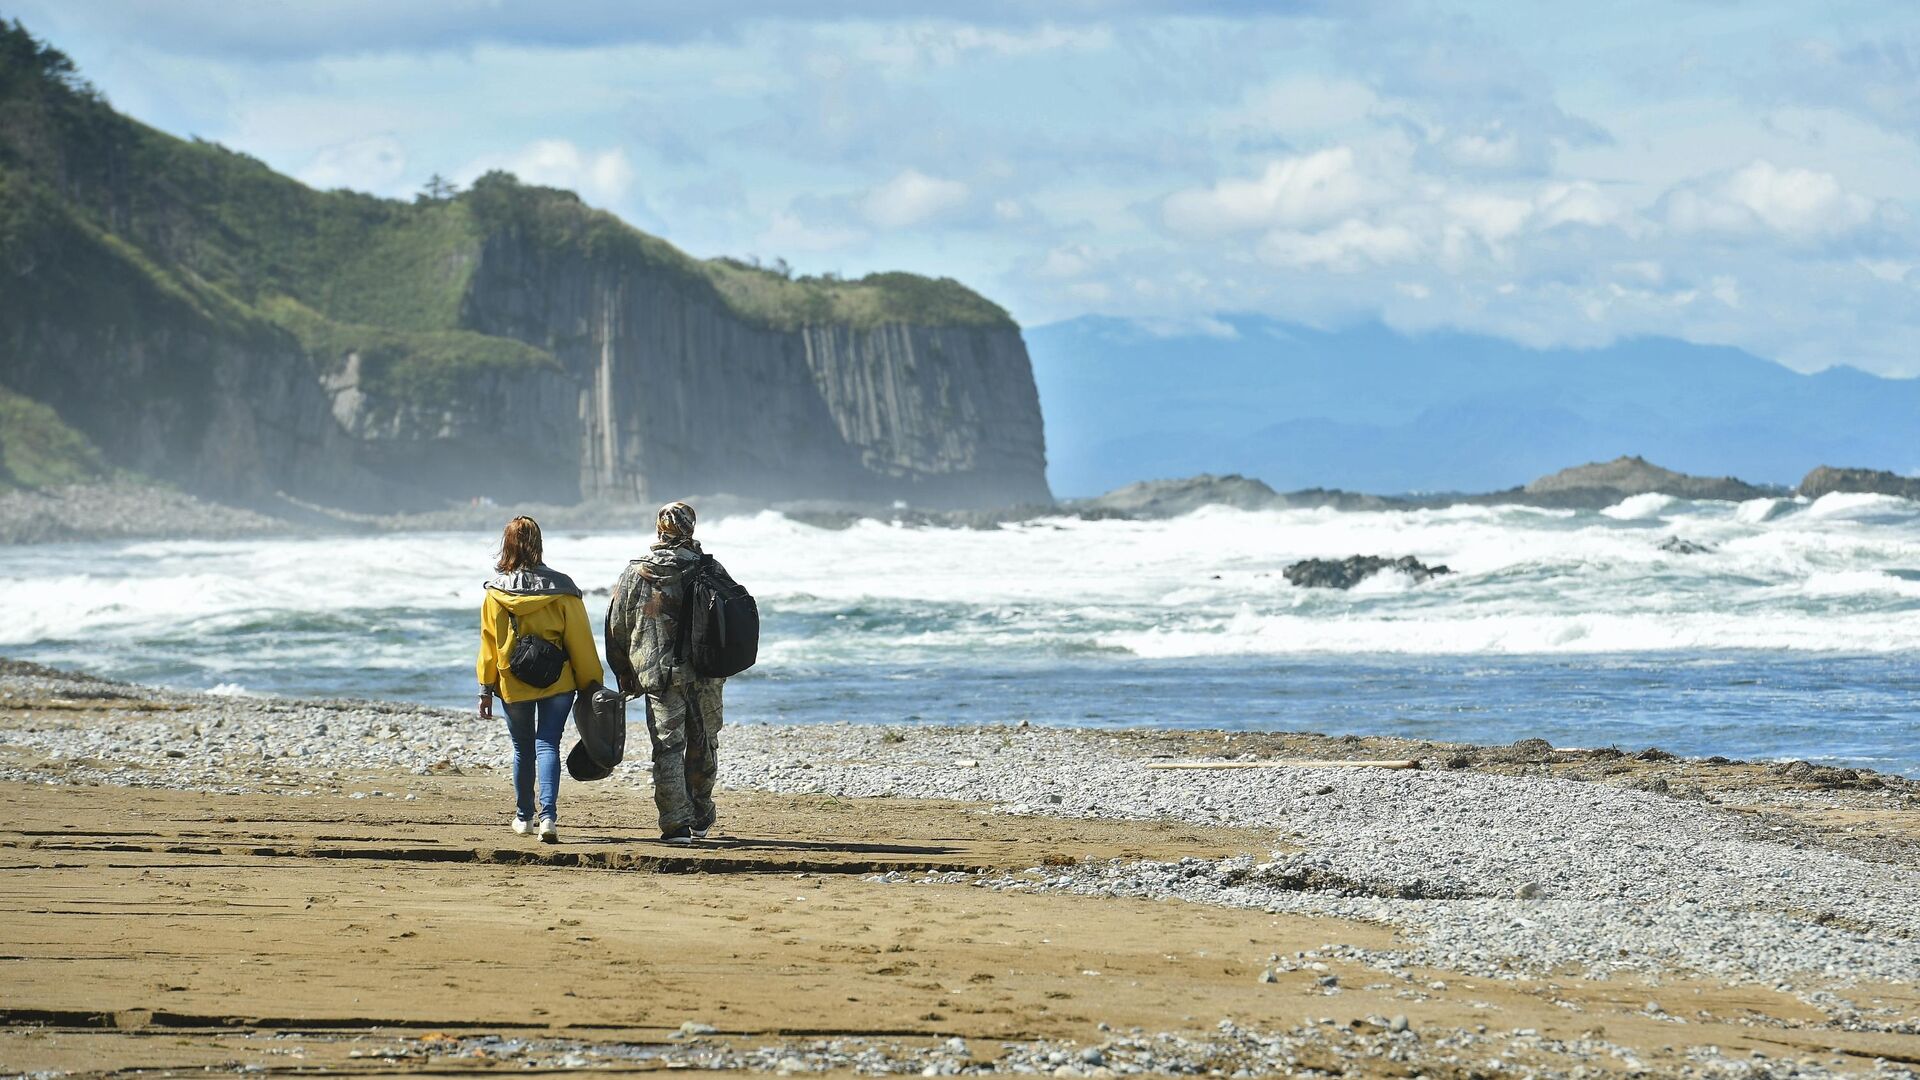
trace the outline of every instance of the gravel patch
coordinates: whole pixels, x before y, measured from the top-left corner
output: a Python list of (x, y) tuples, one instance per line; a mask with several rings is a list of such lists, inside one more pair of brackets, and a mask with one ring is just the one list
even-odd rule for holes
[(292, 528), (286, 521), (252, 511), (218, 504), (170, 489), (132, 484), (83, 484), (33, 490), (23, 489), (0, 491), (0, 545), (158, 537), (210, 539), (227, 539), (287, 533)]
[(1369, 1017), (1341, 1025), (1328, 1018), (1283, 1031), (1259, 1030), (1225, 1020), (1206, 1034), (1110, 1032), (1093, 1042), (1033, 1041), (974, 1043), (956, 1037), (925, 1043), (860, 1037), (781, 1041), (746, 1047), (713, 1036), (712, 1026), (690, 1021), (666, 1043), (625, 1043), (497, 1036), (382, 1040), (349, 1051), (349, 1057), (390, 1065), (418, 1065), (427, 1061), (546, 1070), (644, 1066), (797, 1075), (828, 1072), (870, 1075), (1037, 1075), (1096, 1078), (1138, 1075), (1225, 1076), (1375, 1074), (1388, 1062), (1394, 1075), (1426, 1069), (1453, 1075), (1539, 1075), (1596, 1077), (1651, 1073), (1685, 1078), (1742, 1078), (1860, 1076), (1913, 1077), (1914, 1071), (1890, 1062), (1854, 1063), (1843, 1059), (1736, 1057), (1706, 1047), (1685, 1059), (1650, 1063), (1631, 1049), (1594, 1037), (1560, 1041), (1531, 1031), (1418, 1031), (1402, 1017)]
[(907, 743), (883, 743), (871, 729), (849, 726), (767, 731), (752, 742), (733, 741), (722, 770), (726, 783), (774, 790), (987, 801), (1013, 812), (1189, 821), (1197, 824), (1265, 828), (1299, 849), (1269, 859), (1046, 868), (1019, 881), (988, 882), (989, 887), (1177, 899), (1378, 921), (1420, 931), (1410, 948), (1377, 957), (1389, 966), (1430, 965), (1499, 977), (1575, 964), (1591, 972), (1688, 970), (1770, 984), (1808, 976), (1909, 981), (1920, 968), (1920, 872), (1774, 838), (1768, 826), (1713, 805), (1590, 783), (1456, 771), (1317, 770), (1149, 771), (1142, 759), (1117, 756), (1102, 734), (1059, 730), (915, 731)]

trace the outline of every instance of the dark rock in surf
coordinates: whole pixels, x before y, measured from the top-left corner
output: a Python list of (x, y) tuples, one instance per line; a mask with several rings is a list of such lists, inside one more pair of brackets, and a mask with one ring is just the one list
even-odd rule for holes
[(1445, 565), (1428, 566), (1410, 555), (1393, 560), (1378, 556), (1352, 556), (1343, 560), (1309, 559), (1293, 563), (1283, 570), (1284, 577), (1292, 584), (1301, 587), (1348, 589), (1379, 572), (1390, 570), (1407, 573), (1417, 583), (1432, 577), (1452, 573)]
[(1714, 549), (1708, 545), (1674, 536), (1669, 536), (1658, 545), (1659, 549), (1665, 552), (1682, 555), (1708, 554)]

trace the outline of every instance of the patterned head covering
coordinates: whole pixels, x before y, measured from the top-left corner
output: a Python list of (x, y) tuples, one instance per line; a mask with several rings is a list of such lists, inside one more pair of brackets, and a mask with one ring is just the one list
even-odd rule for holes
[(684, 502), (677, 501), (662, 506), (657, 513), (657, 532), (661, 542), (677, 544), (692, 540), (694, 534), (696, 515), (693, 507)]

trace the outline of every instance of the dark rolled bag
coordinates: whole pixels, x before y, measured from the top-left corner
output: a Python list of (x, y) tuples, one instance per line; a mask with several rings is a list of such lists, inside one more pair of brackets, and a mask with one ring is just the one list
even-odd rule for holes
[(567, 757), (568, 772), (576, 781), (592, 781), (606, 778), (623, 759), (626, 736), (625, 696), (602, 685), (595, 685), (575, 710), (575, 725), (579, 738)]
[(567, 656), (560, 646), (536, 634), (520, 634), (517, 616), (507, 613), (514, 637), (508, 656), (508, 670), (521, 682), (534, 688), (547, 688), (558, 681), (567, 664)]

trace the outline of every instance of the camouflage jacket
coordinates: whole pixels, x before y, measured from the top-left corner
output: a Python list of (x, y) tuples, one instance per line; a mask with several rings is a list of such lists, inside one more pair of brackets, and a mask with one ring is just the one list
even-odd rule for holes
[(646, 557), (631, 561), (614, 588), (604, 626), (605, 654), (621, 690), (626, 693), (654, 693), (691, 684), (695, 677), (689, 662), (675, 669), (674, 655), (688, 574), (698, 565), (703, 554), (697, 541), (688, 541), (677, 547), (657, 543)]

